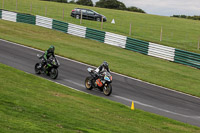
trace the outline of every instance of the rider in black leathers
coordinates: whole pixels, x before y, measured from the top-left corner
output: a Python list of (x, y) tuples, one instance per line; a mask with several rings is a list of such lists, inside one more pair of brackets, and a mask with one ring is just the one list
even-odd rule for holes
[(99, 76), (101, 79), (101, 73), (105, 71), (105, 70), (110, 73), (110, 71), (108, 63), (105, 61), (95, 70), (96, 74), (95, 72), (95, 78), (96, 80)]

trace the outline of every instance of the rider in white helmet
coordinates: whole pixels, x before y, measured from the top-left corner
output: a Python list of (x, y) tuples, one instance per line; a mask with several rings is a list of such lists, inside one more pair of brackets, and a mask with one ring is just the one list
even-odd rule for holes
[(108, 63), (105, 61), (95, 70), (95, 71), (97, 75), (95, 75), (99, 77), (100, 74), (106, 70), (106, 71), (110, 73), (110, 71)]

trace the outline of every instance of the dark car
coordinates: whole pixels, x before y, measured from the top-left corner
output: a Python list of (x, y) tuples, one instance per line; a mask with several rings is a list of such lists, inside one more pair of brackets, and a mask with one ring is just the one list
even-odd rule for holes
[(106, 21), (107, 21), (106, 17), (105, 16), (98, 13), (94, 11), (89, 9), (76, 8), (72, 10), (71, 15), (71, 16), (77, 18), (75, 19), (80, 19), (81, 17), (81, 11), (82, 13), (82, 18), (85, 19), (98, 21), (102, 21), (102, 16), (103, 18), (104, 23)]

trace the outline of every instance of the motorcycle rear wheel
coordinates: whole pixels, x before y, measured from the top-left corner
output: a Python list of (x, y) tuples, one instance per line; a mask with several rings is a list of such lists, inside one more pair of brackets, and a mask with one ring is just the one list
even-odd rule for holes
[[(106, 86), (104, 86), (103, 91), (104, 95), (109, 96), (112, 92), (112, 86), (113, 85), (109, 84)], [(104, 88), (106, 87), (106, 89)]]
[(40, 67), (40, 63), (36, 63), (35, 66), (35, 72), (36, 74), (40, 74), (41, 73), (40, 70), (39, 65)]
[(52, 68), (49, 74), (50, 74), (50, 76), (52, 79), (56, 79), (58, 75), (58, 69), (54, 68)]
[(87, 77), (85, 80), (85, 85), (86, 89), (91, 90), (93, 89), (92, 84), (92, 78), (91, 77)]

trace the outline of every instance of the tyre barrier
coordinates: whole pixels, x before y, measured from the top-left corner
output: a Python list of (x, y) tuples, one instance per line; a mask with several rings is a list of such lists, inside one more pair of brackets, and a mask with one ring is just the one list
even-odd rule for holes
[(64, 22), (60, 21), (50, 18), (37, 15), (36, 16), (29, 14), (18, 13), (4, 10), (0, 9), (0, 19), (6, 20), (8, 21), (25, 23), (40, 26), (45, 28), (57, 30), (66, 33), (80, 37), (94, 40), (111, 45), (119, 47), (126, 49), (143, 54), (163, 59), (181, 64), (189, 66), (200, 69), (200, 54), (195, 53), (182, 50), (162, 45), (144, 41), (117, 34), (97, 30), (78, 25)]

